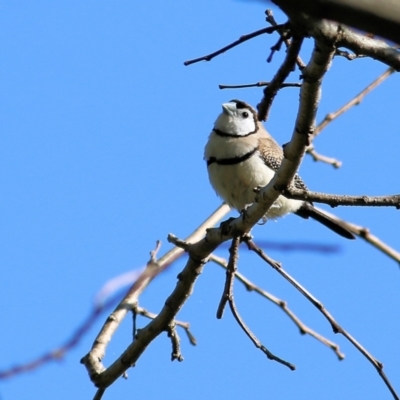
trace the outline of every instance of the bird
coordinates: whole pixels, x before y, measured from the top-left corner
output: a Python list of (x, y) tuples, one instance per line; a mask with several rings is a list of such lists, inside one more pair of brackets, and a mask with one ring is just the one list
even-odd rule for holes
[[(255, 188), (266, 186), (271, 180), (280, 166), (283, 159), (283, 150), (258, 120), (256, 110), (244, 101), (234, 99), (222, 105), (222, 111), (216, 120), (205, 147), (204, 156), (207, 166), (208, 174), (211, 185), (219, 196), (231, 207), (241, 212), (255, 201), (256, 192)], [(349, 239), (355, 239), (354, 235), (342, 224), (320, 210), (315, 208), (311, 202), (292, 199), (280, 195), (267, 212), (263, 220), (276, 219), (290, 213), (293, 213), (305, 219), (312, 218), (343, 237)], [(291, 184), (298, 189), (307, 190), (307, 186), (297, 173)]]

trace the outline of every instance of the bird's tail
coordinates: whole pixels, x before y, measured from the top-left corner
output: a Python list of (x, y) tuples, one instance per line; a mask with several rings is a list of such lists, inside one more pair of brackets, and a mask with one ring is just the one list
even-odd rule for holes
[(354, 239), (356, 238), (353, 233), (352, 233), (342, 224), (339, 221), (335, 220), (321, 211), (315, 208), (312, 204), (304, 202), (302, 206), (296, 213), (298, 215), (303, 218), (307, 219), (311, 217), (313, 219), (319, 222), (336, 233), (345, 238), (350, 239)]

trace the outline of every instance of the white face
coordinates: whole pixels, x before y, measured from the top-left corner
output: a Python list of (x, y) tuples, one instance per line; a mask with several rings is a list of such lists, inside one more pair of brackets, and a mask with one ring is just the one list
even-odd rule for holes
[(237, 108), (236, 103), (232, 102), (228, 103), (225, 103), (222, 105), (223, 111), (218, 117), (214, 124), (214, 128), (228, 134), (239, 136), (245, 136), (255, 131), (256, 129), (256, 123), (253, 114), (249, 109), (245, 108)]

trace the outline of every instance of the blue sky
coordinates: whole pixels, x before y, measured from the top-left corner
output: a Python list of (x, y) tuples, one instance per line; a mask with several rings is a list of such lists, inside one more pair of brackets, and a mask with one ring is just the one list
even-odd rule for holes
[[(163, 240), (162, 254), (171, 247), (165, 241), (169, 232), (184, 238), (220, 204), (208, 182), (202, 151), (222, 102), (238, 97), (254, 105), (261, 99), (261, 89), (220, 91), (217, 84), (236, 84), (270, 80), (285, 54), (277, 53), (271, 65), (265, 62), (276, 35), (262, 36), (208, 62), (183, 67), (183, 61), (209, 53), (248, 33), (264, 27), (264, 3), (225, 0), (194, 2), (73, 1), (63, 1), (5, 1), (0, 4), (1, 47), (0, 80), (0, 115), (2, 145), (0, 149), (0, 267), (1, 369), (30, 360), (63, 342), (90, 311), (96, 291), (110, 278), (144, 265), (157, 239)], [(128, 381), (119, 380), (106, 392), (105, 399), (147, 398), (151, 399), (256, 398), (388, 399), (392, 398), (372, 366), (342, 337), (334, 335), (322, 315), (268, 267), (243, 248), (238, 269), (263, 288), (284, 299), (303, 321), (339, 344), (347, 359), (339, 363), (332, 351), (308, 336), (303, 336), (277, 307), (236, 285), (236, 301), (243, 318), (270, 350), (297, 365), (295, 373), (269, 360), (249, 342), (228, 312), (221, 321), (214, 318), (226, 276), (218, 266), (208, 265), (178, 319), (190, 322), (199, 345), (192, 348), (180, 331), (184, 363), (170, 362), (170, 344), (165, 335), (156, 340), (130, 372)], [(280, 243), (305, 242), (337, 246), (339, 250), (333, 254), (269, 251), (289, 272), (319, 298), (342, 325), (385, 365), (385, 371), (399, 392), (398, 360), (400, 356), (399, 289), (400, 279), (398, 265), (361, 240), (345, 241), (316, 223), (290, 216), (254, 229), (255, 239)], [(381, 195), (399, 193), (398, 76), (392, 76), (361, 103), (328, 127), (314, 143), (318, 151), (344, 161), (340, 170), (305, 159), (300, 173), (312, 190), (346, 194)], [(0, 399), (90, 399), (96, 391), (78, 360), (88, 351), (105, 315), (63, 360), (0, 383)], [(324, 82), (319, 120), (349, 100), (387, 68), (369, 59), (351, 61), (336, 59)], [(333, 210), (343, 218), (366, 227), (394, 248), (400, 250), (400, 212), (392, 209), (339, 208)], [(298, 89), (284, 89), (275, 100), (267, 127), (281, 144), (290, 140), (298, 99)], [(141, 298), (141, 306), (156, 313), (172, 290), (185, 260), (181, 260), (154, 281)], [(104, 361), (108, 366), (129, 343), (131, 335), (131, 322), (128, 318), (117, 332)], [(301, 56), (308, 60), (312, 43), (308, 40)], [(274, 8), (276, 18), (283, 23), (284, 17)], [(216, 253), (227, 257), (226, 247)], [(290, 80), (299, 79), (296, 71)]]

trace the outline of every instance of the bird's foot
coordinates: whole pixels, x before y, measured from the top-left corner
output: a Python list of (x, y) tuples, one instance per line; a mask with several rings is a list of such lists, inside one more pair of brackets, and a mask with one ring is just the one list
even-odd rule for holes
[(262, 188), (262, 186), (257, 186), (253, 188), (253, 192), (257, 194), (260, 193), (260, 192)]
[(230, 217), (230, 218), (226, 220), (221, 222), (219, 227), (221, 230), (222, 237), (223, 236), (229, 235), (229, 232), (230, 234), (232, 228), (231, 226), (231, 222), (236, 219), (234, 217)]

